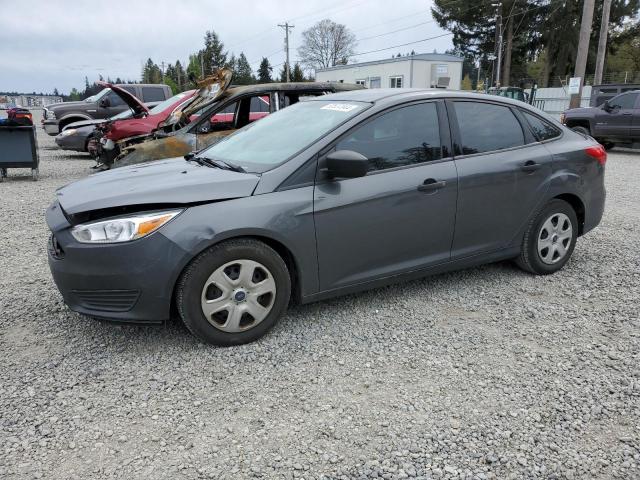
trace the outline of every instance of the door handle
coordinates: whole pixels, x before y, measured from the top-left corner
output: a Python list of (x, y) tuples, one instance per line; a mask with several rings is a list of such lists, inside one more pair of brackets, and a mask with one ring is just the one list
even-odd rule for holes
[(528, 172), (529, 173), (533, 172), (537, 170), (541, 167), (541, 165), (532, 161), (527, 161), (525, 164), (520, 167), (522, 171)]
[(442, 188), (446, 186), (446, 181), (436, 181), (433, 177), (425, 180), (422, 184), (418, 186), (418, 191), (425, 192), (432, 192)]
[(631, 112), (626, 112), (621, 115), (625, 116), (631, 116), (634, 114)]

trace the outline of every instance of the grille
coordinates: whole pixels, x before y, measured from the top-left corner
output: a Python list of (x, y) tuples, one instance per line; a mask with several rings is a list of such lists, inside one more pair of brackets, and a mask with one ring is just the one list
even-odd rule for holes
[(131, 310), (137, 301), (140, 292), (137, 290), (73, 290), (72, 292), (76, 297), (80, 306), (88, 309), (109, 312), (125, 312)]
[(48, 246), (49, 253), (56, 259), (60, 259), (64, 257), (64, 251), (57, 241), (56, 237), (52, 234), (49, 239)]

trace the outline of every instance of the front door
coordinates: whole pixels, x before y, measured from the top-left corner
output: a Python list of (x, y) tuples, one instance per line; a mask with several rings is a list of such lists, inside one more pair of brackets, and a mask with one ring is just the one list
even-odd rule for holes
[(379, 115), (347, 133), (335, 145), (335, 150), (352, 150), (364, 155), (370, 160), (370, 171), (365, 177), (349, 179), (324, 179), (320, 171), (314, 193), (314, 210), (321, 291), (325, 291), (389, 276), (448, 261), (453, 233), (456, 207), (457, 177), (455, 166), (450, 158), (444, 159), (436, 102), (426, 102), (401, 107)]
[(471, 101), (456, 101), (451, 103), (458, 125), (458, 141), (463, 152), (455, 160), (459, 177), (459, 190), (455, 232), (452, 250), (452, 259), (465, 257), (498, 250), (505, 247), (511, 243), (541, 201), (548, 186), (546, 181), (552, 172), (552, 157), (544, 145), (536, 142), (530, 134), (525, 135), (524, 128), (509, 107), (490, 103)]
[(622, 138), (629, 138), (631, 133), (632, 121), (636, 101), (640, 95), (635, 92), (629, 92), (618, 95), (608, 101), (608, 109), (598, 109), (595, 116), (594, 135), (598, 137), (611, 138), (609, 137)]

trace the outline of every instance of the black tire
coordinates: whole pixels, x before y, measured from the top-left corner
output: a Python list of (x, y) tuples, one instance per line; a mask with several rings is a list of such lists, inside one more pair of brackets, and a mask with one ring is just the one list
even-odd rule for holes
[(581, 126), (574, 126), (576, 127), (572, 127), (572, 130), (578, 133), (584, 134), (590, 136), (591, 136), (591, 133), (589, 128)]
[(602, 144), (605, 150), (608, 151), (614, 148), (615, 146), (615, 144), (611, 142), (602, 142)]
[[(291, 293), (291, 276), (283, 259), (269, 246), (259, 241), (251, 239), (237, 239), (221, 243), (206, 250), (196, 257), (187, 267), (179, 279), (176, 291), (176, 303), (179, 314), (188, 330), (203, 342), (221, 346), (229, 346), (249, 343), (263, 336), (279, 319), (287, 309)], [(266, 317), (254, 326), (243, 331), (234, 333), (222, 331), (207, 320), (201, 306), (201, 300), (205, 283), (211, 274), (221, 267), (236, 260), (248, 260), (257, 262), (264, 266), (272, 276), (276, 287), (275, 297), (272, 301), (270, 310)]]
[[(520, 256), (516, 259), (516, 263), (524, 270), (539, 275), (546, 275), (554, 273), (561, 269), (570, 258), (575, 247), (578, 234), (578, 223), (576, 213), (569, 203), (559, 199), (554, 199), (547, 204), (530, 222), (524, 236), (522, 244)], [(551, 264), (544, 262), (538, 250), (538, 243), (544, 223), (549, 219), (556, 214), (562, 214), (566, 216), (571, 224), (572, 235), (566, 248), (566, 254), (555, 263)]]

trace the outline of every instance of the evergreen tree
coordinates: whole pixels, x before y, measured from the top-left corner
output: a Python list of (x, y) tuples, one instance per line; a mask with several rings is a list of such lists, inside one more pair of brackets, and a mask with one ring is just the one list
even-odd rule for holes
[(174, 68), (176, 77), (175, 79), (177, 87), (180, 92), (184, 91), (188, 89), (186, 86), (187, 82), (187, 75), (180, 61), (177, 60)]
[(251, 67), (245, 55), (241, 52), (238, 58), (237, 63), (236, 70), (235, 83), (239, 85), (246, 85), (250, 84), (255, 83), (255, 78), (252, 71)]
[(261, 83), (268, 83), (272, 82), (271, 74), (272, 68), (267, 58), (263, 57), (258, 70), (258, 81)]
[(279, 75), (279, 81), (281, 82), (285, 82), (287, 81), (286, 76), (286, 62), (282, 64), (282, 68)]
[(227, 63), (227, 54), (224, 50), (224, 45), (219, 38), (215, 31), (207, 31), (205, 35), (205, 48), (199, 52), (203, 55), (203, 60), (205, 75), (210, 75), (215, 70), (224, 67)]
[(54, 88), (53, 93), (54, 96), (60, 96), (60, 94), (57, 88)]
[(291, 81), (296, 82), (304, 82), (305, 80), (304, 73), (301, 68), (299, 64), (300, 63), (296, 63), (291, 73)]
[(189, 56), (189, 62), (186, 73), (187, 75), (187, 80), (185, 83), (186, 86), (189, 78), (199, 79), (203, 78), (203, 73), (201, 67), (200, 59), (199, 54), (194, 54)]
[(233, 53), (227, 62), (226, 67), (227, 68), (232, 71), (232, 77), (235, 84), (235, 78), (237, 74), (237, 71), (238, 61), (235, 56)]

